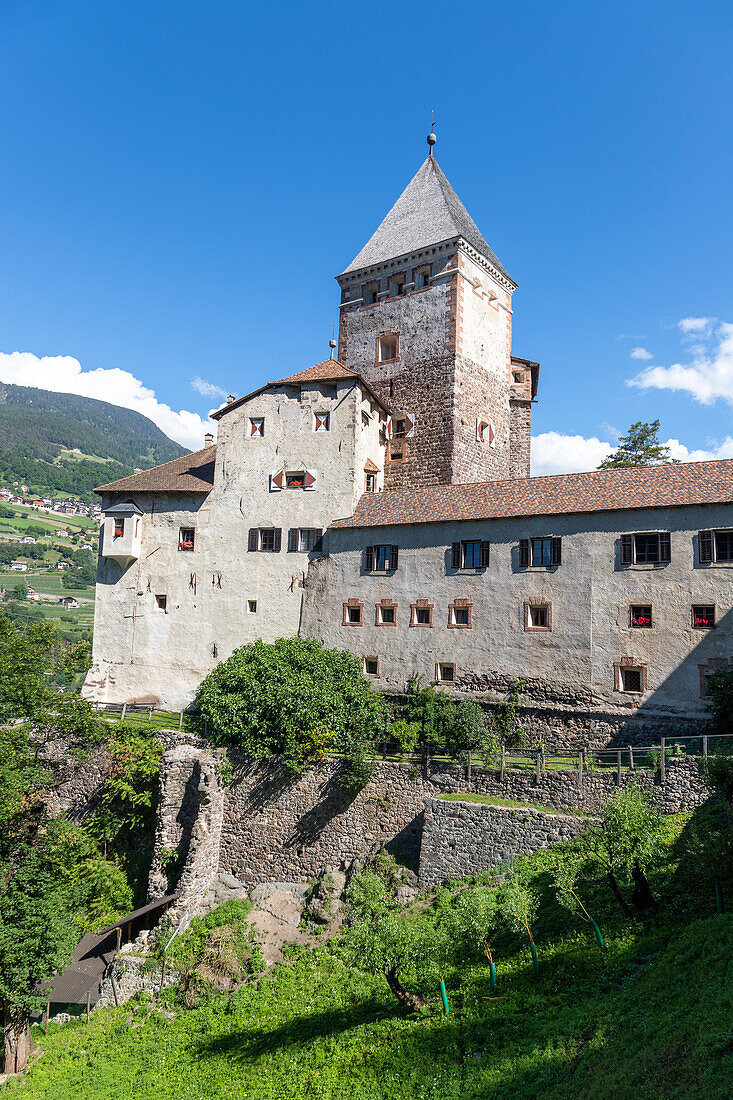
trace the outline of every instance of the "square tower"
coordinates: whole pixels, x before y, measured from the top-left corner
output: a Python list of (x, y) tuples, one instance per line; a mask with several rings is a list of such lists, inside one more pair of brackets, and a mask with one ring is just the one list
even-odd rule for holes
[(363, 249), (338, 279), (342, 294), (339, 334), (339, 360), (363, 376), (391, 411), (386, 442), (385, 489), (396, 489), (503, 479), (528, 475), (531, 402), (536, 394), (537, 366), (513, 370), (511, 351), (512, 295), (516, 286), (490, 248), (431, 154)]

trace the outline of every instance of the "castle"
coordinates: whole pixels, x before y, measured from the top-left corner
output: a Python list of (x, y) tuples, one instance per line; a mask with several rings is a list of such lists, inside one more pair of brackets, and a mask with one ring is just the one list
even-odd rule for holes
[(207, 672), (245, 643), (300, 634), (355, 652), (377, 688), (398, 693), (414, 672), (451, 690), (499, 699), (516, 677), (527, 681), (525, 699), (544, 713), (562, 714), (571, 723), (579, 716), (697, 721), (704, 713), (707, 675), (731, 660), (733, 533), (733, 460), (530, 478), (531, 411), (538, 392), (539, 363), (512, 355), (512, 296), (516, 287), (437, 165), (432, 151), (363, 249), (338, 279), (341, 292), (338, 356), (265, 385), (215, 411), (219, 438), (193, 454), (100, 487), (103, 502), (92, 665), (85, 694), (102, 701), (184, 707)]

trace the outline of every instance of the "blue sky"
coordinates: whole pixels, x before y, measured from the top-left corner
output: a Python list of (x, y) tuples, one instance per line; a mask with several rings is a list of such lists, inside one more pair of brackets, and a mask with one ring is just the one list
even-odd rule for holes
[[(733, 148), (731, 119), (733, 7), (727, 0), (593, 3), (386, 3), (252, 4), (239, 2), (38, 0), (2, 6), (4, 92), (0, 220), (5, 259), (0, 276), (0, 379), (75, 390), (138, 407), (191, 446), (204, 431), (200, 417), (219, 401), (194, 390), (193, 379), (236, 394), (325, 358), (339, 299), (333, 276), (347, 266), (422, 162), (431, 109), (436, 108), (437, 158), (490, 244), (519, 285), (514, 300), (514, 352), (543, 364), (534, 422), (539, 471), (593, 467), (613, 433), (637, 419), (662, 419), (662, 437), (681, 441), (680, 453), (733, 454), (733, 268), (731, 264)], [(645, 370), (644, 386), (627, 384)]]

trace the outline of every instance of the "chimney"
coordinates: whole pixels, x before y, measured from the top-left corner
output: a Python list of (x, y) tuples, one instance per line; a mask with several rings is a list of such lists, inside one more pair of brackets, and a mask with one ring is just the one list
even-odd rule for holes
[(209, 432), (205, 434), (204, 441), (205, 447), (209, 447), (213, 445), (214, 441), (214, 437), (212, 433)]
[(227, 398), (227, 403), (229, 404), (233, 403), (236, 399), (235, 395), (231, 394), (229, 394)]

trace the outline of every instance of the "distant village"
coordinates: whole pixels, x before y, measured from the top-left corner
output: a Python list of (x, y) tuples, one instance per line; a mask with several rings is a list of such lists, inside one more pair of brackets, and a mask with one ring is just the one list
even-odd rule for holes
[(19, 493), (5, 488), (0, 488), (0, 501), (7, 503), (21, 505), (35, 509), (68, 516), (86, 516), (92, 518), (101, 518), (101, 505), (96, 503), (89, 505), (80, 500), (72, 498), (57, 501), (32, 495), (24, 495), (29, 493), (28, 487), (24, 485), (18, 485)]

